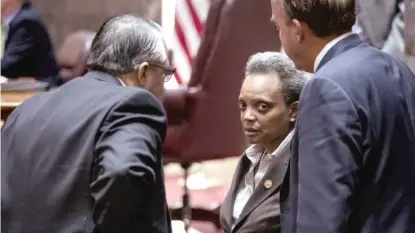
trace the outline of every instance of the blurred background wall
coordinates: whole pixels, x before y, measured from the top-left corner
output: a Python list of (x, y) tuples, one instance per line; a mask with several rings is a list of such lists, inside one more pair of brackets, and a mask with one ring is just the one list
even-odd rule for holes
[(55, 52), (60, 47), (65, 37), (71, 33), (83, 29), (97, 31), (102, 22), (109, 17), (122, 13), (134, 13), (161, 23), (161, 0), (31, 0), (34, 7), (44, 20), (54, 45)]

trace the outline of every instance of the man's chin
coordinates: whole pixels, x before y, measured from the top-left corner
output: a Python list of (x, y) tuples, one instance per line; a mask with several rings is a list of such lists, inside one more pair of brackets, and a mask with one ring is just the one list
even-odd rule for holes
[(259, 137), (255, 136), (246, 136), (246, 138), (249, 144), (257, 144), (261, 141), (259, 141)]

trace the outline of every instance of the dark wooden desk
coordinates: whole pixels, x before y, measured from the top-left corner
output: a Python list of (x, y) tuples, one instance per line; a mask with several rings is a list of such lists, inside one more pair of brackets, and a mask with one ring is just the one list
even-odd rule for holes
[(27, 99), (40, 92), (44, 92), (48, 90), (48, 84), (32, 80), (12, 80), (5, 83), (1, 84), (0, 89), (1, 87), (1, 116), (2, 124), (7, 118), (14, 109)]

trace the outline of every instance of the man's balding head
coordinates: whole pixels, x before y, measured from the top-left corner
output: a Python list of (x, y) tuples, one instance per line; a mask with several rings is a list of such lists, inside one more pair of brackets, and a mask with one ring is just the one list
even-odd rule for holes
[(117, 76), (133, 71), (135, 66), (143, 62), (150, 62), (163, 63), (167, 62), (167, 54), (161, 31), (161, 27), (152, 21), (144, 19), (134, 15), (124, 14), (125, 15), (116, 16), (109, 19), (101, 26), (94, 39), (91, 47), (90, 56), (87, 63), (88, 69), (103, 71), (112, 75)]
[(164, 81), (173, 75), (174, 69), (169, 67), (169, 63), (166, 45), (162, 35), (161, 27), (152, 21), (144, 19), (134, 15), (127, 14), (113, 17), (104, 22), (93, 40), (87, 65), (88, 69), (104, 72), (119, 78), (128, 86), (134, 86), (144, 88), (148, 90), (160, 99), (163, 95), (164, 85)]

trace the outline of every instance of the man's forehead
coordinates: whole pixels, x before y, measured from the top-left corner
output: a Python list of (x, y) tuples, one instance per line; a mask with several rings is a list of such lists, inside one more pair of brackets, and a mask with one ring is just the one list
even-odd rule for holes
[(271, 7), (273, 8), (278, 4), (280, 4), (278, 3), (282, 1), (278, 0), (271, 0)]
[(280, 19), (285, 18), (285, 12), (283, 2), (283, 0), (272, 0), (272, 14), (271, 21), (275, 22), (276, 21)]

